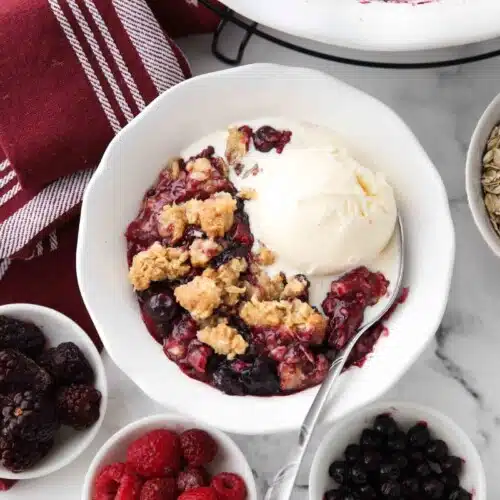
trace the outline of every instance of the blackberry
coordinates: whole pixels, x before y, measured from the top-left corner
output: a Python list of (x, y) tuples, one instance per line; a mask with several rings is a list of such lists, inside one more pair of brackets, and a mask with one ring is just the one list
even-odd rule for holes
[(386, 462), (388, 463), (384, 463), (380, 466), (380, 470), (379, 472), (381, 480), (388, 480), (386, 479), (392, 480), (399, 479), (401, 472), (399, 468), (396, 464), (391, 462)]
[(425, 456), (423, 452), (419, 450), (410, 450), (407, 455), (411, 463), (415, 465), (417, 465), (425, 461)]
[(43, 333), (37, 326), (32, 323), (22, 321), (5, 316), (0, 316), (0, 349), (15, 349), (21, 352), (31, 358), (36, 358), (43, 351), (46, 340)]
[(374, 423), (374, 429), (379, 432), (387, 436), (391, 435), (400, 430), (395, 420), (388, 414), (381, 414), (376, 417)]
[(27, 470), (32, 467), (48, 454), (53, 445), (53, 440), (42, 442), (11, 440), (0, 438), (0, 462), (5, 468), (14, 473), (19, 473)]
[(10, 349), (0, 350), (0, 393), (7, 393), (17, 392), (25, 390), (33, 390), (36, 392), (42, 392), (48, 390), (52, 383), (52, 380), (49, 374), (32, 360), (17, 350)]
[(418, 423), (409, 429), (408, 434), (408, 442), (409, 446), (419, 449), (419, 448), (423, 448), (427, 445), (431, 438), (429, 430), (426, 423)]
[(419, 483), (418, 479), (411, 477), (407, 477), (409, 478), (404, 479), (401, 484), (403, 496), (404, 495), (411, 497), (415, 495), (419, 492)]
[(440, 477), (441, 482), (443, 483), (446, 490), (452, 490), (458, 487), (460, 483), (458, 476), (454, 474), (451, 474), (443, 473)]
[(445, 459), (448, 455), (448, 447), (444, 441), (440, 440), (433, 440), (429, 441), (425, 449), (425, 453), (428, 459), (434, 462), (440, 462)]
[(346, 448), (344, 452), (344, 456), (347, 462), (351, 464), (352, 463), (356, 463), (361, 457), (361, 450), (359, 446), (355, 444), (351, 444), (346, 447)]
[(322, 500), (344, 500), (344, 494), (342, 490), (338, 489), (332, 489), (327, 491), (324, 495), (324, 499)]
[(70, 426), (77, 430), (85, 429), (93, 425), (100, 417), (100, 411), (101, 393), (93, 387), (88, 385), (73, 384), (67, 387), (60, 388), (57, 394), (56, 403), (57, 413), (62, 424)]
[(395, 452), (391, 457), (391, 461), (397, 465), (401, 470), (406, 468), (408, 465), (408, 459), (404, 454), (400, 452)]
[(92, 384), (94, 381), (94, 372), (88, 361), (78, 347), (72, 342), (65, 342), (42, 353), (38, 361), (39, 365), (51, 374), (57, 384), (62, 385), (77, 383), (86, 384)]
[(366, 483), (368, 478), (366, 472), (360, 465), (356, 464), (351, 467), (350, 466), (349, 474), (349, 478), (350, 480), (353, 485), (362, 485)]
[(2, 401), (2, 433), (3, 437), (9, 440), (18, 440), (43, 442), (51, 440), (59, 427), (54, 405), (52, 401), (42, 394), (31, 391), (25, 391), (4, 397)]
[(422, 462), (415, 467), (415, 473), (418, 477), (425, 478), (429, 476), (432, 472), (431, 468), (427, 462)]

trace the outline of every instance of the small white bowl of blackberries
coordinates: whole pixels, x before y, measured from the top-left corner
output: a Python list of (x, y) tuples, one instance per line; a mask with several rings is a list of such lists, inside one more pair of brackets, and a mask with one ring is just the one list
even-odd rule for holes
[(107, 384), (103, 365), (98, 350), (83, 330), (74, 322), (60, 313), (49, 308), (28, 304), (9, 304), (0, 307), (0, 477), (8, 479), (26, 479), (44, 476), (61, 468), (73, 461), (90, 443), (98, 432), (107, 405)]
[(309, 500), (486, 500), (486, 483), (484, 471), (478, 452), (465, 432), (448, 417), (430, 408), (409, 403), (394, 403), (380, 402), (366, 407), (342, 420), (324, 437), (311, 466), (309, 482)]

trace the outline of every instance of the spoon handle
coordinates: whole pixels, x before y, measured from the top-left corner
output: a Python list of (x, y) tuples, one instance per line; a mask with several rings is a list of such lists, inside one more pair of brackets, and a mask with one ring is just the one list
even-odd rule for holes
[(299, 468), (307, 447), (320, 414), (326, 400), (327, 400), (332, 389), (336, 385), (352, 349), (359, 338), (371, 324), (369, 324), (359, 330), (356, 335), (338, 355), (332, 363), (328, 375), (322, 383), (314, 400), (302, 424), (299, 435), (298, 443), (287, 458), (286, 465), (280, 469), (266, 493), (265, 500), (287, 500), (290, 498)]

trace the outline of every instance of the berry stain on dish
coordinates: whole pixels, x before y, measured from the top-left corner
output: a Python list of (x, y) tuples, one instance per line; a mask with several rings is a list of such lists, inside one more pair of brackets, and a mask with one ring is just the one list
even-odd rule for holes
[[(58, 452), (53, 448), (56, 435), (62, 425), (70, 427), (77, 431), (88, 428), (98, 421), (100, 414), (101, 393), (93, 386), (95, 376), (91, 366), (77, 345), (71, 342), (65, 342), (53, 348), (46, 349), (46, 340), (42, 331), (35, 324), (0, 315), (0, 398), (2, 407), (0, 425), (0, 464), (8, 470), (15, 473), (24, 472), (37, 464), (50, 452)], [(4, 481), (0, 489), (9, 489), (14, 482)]]
[[(393, 236), (398, 213), (393, 190), (383, 175), (360, 164), (331, 130), (319, 126), (277, 118), (242, 123), (200, 139), (167, 163), (153, 187), (146, 193), (137, 216), (129, 225), (126, 232), (129, 279), (135, 290), (145, 325), (164, 352), (187, 375), (229, 394), (262, 396), (290, 394), (321, 383), (338, 351), (344, 347), (362, 324), (366, 310), (387, 295), (396, 271), (399, 249)], [(347, 365), (361, 366), (387, 328), (384, 323), (392, 311), (357, 343)], [(398, 304), (406, 299), (407, 289), (403, 291)]]
[(210, 465), (216, 458), (219, 452), (217, 443), (208, 432), (198, 429), (188, 429), (181, 433), (162, 428), (153, 430), (139, 437), (129, 445), (124, 462), (117, 462), (106, 466), (99, 471), (94, 482), (92, 500), (177, 500), (246, 500), (247, 490), (244, 480), (238, 475), (230, 472), (223, 472), (212, 476), (209, 472)]
[(349, 444), (345, 449), (343, 458), (332, 462), (327, 472), (337, 486), (325, 492), (323, 500), (346, 500), (418, 498), (424, 500), (471, 500), (473, 496), (459, 485), (464, 463), (462, 459), (449, 454), (448, 447), (444, 441), (435, 438), (426, 422), (417, 422), (406, 431), (402, 430), (391, 415), (386, 413), (376, 417), (371, 428), (364, 429), (357, 443)]

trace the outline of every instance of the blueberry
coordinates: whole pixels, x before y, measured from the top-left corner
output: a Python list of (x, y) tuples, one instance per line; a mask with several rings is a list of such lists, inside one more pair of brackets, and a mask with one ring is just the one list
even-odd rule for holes
[(397, 431), (388, 437), (387, 446), (388, 451), (404, 451), (406, 447), (406, 437), (404, 433), (400, 431)]
[(411, 463), (416, 464), (422, 463), (425, 459), (425, 456), (423, 452), (418, 450), (410, 450), (407, 455)]
[(379, 469), (382, 459), (382, 455), (378, 451), (370, 449), (365, 450), (361, 459), (361, 463), (368, 472), (371, 472)]
[(341, 485), (346, 484), (348, 479), (348, 472), (346, 463), (342, 461), (334, 461), (330, 466), (328, 471), (331, 478), (337, 483)]
[(344, 500), (344, 496), (343, 492), (339, 489), (332, 489), (327, 491), (324, 495), (324, 496), (323, 500)]
[(441, 482), (443, 483), (446, 490), (452, 490), (458, 487), (460, 483), (458, 476), (454, 474), (450, 473), (443, 473), (440, 477)]
[(424, 492), (428, 499), (433, 500), (438, 500), (442, 498), (444, 491), (444, 486), (442, 482), (435, 478), (431, 478), (424, 481), (422, 485), (422, 491)]
[(358, 461), (361, 457), (361, 450), (359, 446), (355, 444), (351, 444), (346, 447), (346, 448), (344, 452), (344, 456), (347, 462), (350, 463), (354, 463)]
[(469, 500), (473, 499), (471, 494), (460, 487), (458, 487), (451, 492), (448, 498), (448, 500)]
[(440, 465), (443, 472), (449, 473), (457, 475), (460, 475), (462, 470), (463, 465), (463, 461), (461, 458), (454, 456), (449, 456), (441, 461)]
[(379, 432), (387, 436), (399, 431), (399, 427), (395, 421), (390, 415), (386, 414), (381, 414), (376, 417), (374, 423), (374, 429)]
[(353, 485), (361, 485), (366, 483), (367, 481), (367, 474), (365, 470), (358, 464), (354, 464), (350, 469), (349, 474), (349, 478)]
[(440, 462), (446, 458), (448, 454), (448, 447), (444, 441), (440, 440), (432, 440), (426, 445), (425, 449), (425, 453), (428, 459), (436, 462)]
[(263, 396), (277, 394), (280, 390), (280, 384), (275, 360), (260, 356), (255, 359), (252, 365), (241, 373), (241, 381), (248, 394)]
[(162, 324), (169, 323), (180, 310), (172, 293), (165, 291), (152, 295), (145, 301), (144, 308), (146, 313), (157, 323)]
[(380, 490), (382, 494), (383, 495), (389, 498), (397, 498), (400, 496), (401, 492), (401, 488), (400, 484), (396, 481), (391, 480), (382, 484)]
[(415, 467), (415, 474), (420, 477), (425, 478), (429, 476), (432, 472), (431, 468), (427, 462), (422, 462)]
[(421, 448), (425, 447), (431, 438), (429, 430), (426, 423), (418, 423), (409, 429), (407, 434), (407, 438), (409, 446), (416, 448)]
[(361, 436), (360, 443), (362, 447), (367, 448), (378, 448), (382, 446), (383, 442), (383, 436), (380, 432), (370, 429), (364, 429)]
[(357, 493), (361, 500), (374, 500), (377, 498), (375, 489), (370, 485), (369, 484), (365, 484), (361, 486), (358, 489)]
[(398, 466), (395, 463), (389, 462), (388, 462), (381, 464), (379, 473), (380, 473), (381, 480), (387, 480), (385, 479), (393, 480), (398, 479), (400, 476), (401, 472)]
[(403, 453), (397, 452), (391, 455), (391, 461), (396, 464), (399, 468), (400, 469), (405, 469), (408, 465), (408, 459)]
[(231, 395), (245, 395), (245, 388), (242, 382), (239, 374), (232, 370), (230, 366), (224, 363), (223, 363), (213, 372), (212, 380), (215, 387), (225, 393)]
[(409, 496), (416, 495), (419, 491), (419, 483), (418, 479), (410, 477), (408, 477), (402, 481), (401, 488), (402, 486), (402, 491), (403, 495)]

